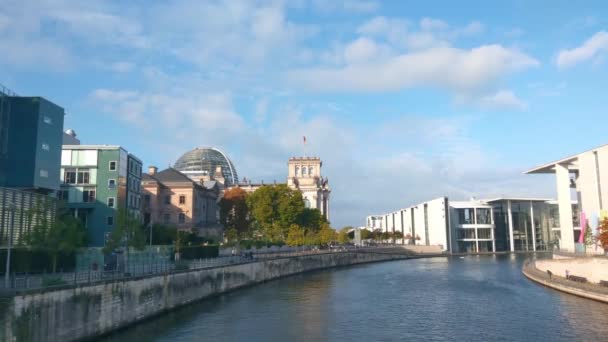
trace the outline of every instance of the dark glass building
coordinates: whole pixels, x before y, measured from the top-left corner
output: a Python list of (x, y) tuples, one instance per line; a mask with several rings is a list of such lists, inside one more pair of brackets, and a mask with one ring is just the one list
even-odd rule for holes
[(49, 194), (59, 189), (59, 175), (63, 132), (64, 112), (63, 108), (41, 97), (22, 97), (0, 91), (0, 186), (29, 190), (33, 190), (40, 193)]

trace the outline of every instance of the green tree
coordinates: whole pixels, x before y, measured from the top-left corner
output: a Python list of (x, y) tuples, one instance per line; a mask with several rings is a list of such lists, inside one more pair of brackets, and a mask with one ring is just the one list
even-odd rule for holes
[(336, 240), (336, 236), (337, 234), (335, 230), (328, 225), (330, 224), (323, 224), (320, 229), (318, 233), (318, 238), (319, 244), (323, 245), (327, 245), (331, 242)]
[(305, 230), (300, 227), (300, 226), (296, 224), (292, 224), (289, 229), (286, 240), (285, 241), (287, 245), (292, 246), (301, 246), (305, 244), (306, 244)]
[(337, 241), (343, 244), (350, 242), (349, 234), (349, 230), (353, 228), (348, 226), (343, 228), (338, 232)]
[(58, 256), (63, 253), (66, 254), (72, 253), (86, 244), (86, 232), (84, 226), (81, 221), (73, 217), (64, 209), (60, 209), (54, 220), (50, 219), (46, 214), (50, 208), (45, 207), (41, 208), (35, 208), (31, 210), (30, 217), (38, 217), (38, 223), (33, 228), (25, 237), (26, 242), (33, 250), (43, 250), (48, 252), (52, 259), (52, 271), (56, 272)]
[(314, 208), (304, 208), (301, 215), (300, 221), (300, 225), (306, 229), (309, 229), (314, 231), (318, 231), (323, 223), (327, 223), (327, 220), (323, 216), (319, 210)]
[(229, 228), (231, 229), (226, 230), (225, 235), (225, 239), (227, 240), (228, 244), (234, 244), (238, 242), (238, 238), (239, 238), (237, 229), (233, 228)]
[(240, 188), (231, 188), (226, 191), (219, 204), (220, 212), (220, 221), (226, 229), (235, 229), (238, 233), (242, 234), (250, 232), (251, 225), (249, 218), (249, 208), (247, 202), (247, 195), (246, 191)]
[(366, 229), (361, 229), (361, 239), (364, 240), (371, 239), (372, 232)]
[(588, 222), (587, 221), (585, 228), (584, 239), (585, 245), (589, 246), (593, 245), (595, 241)]
[(146, 237), (140, 220), (137, 216), (120, 207), (117, 212), (116, 227), (111, 232), (105, 247), (103, 249), (104, 253), (109, 253), (121, 247), (125, 249), (126, 255), (125, 253), (126, 259), (125, 263), (128, 271), (129, 259), (129, 251), (131, 247), (142, 251), (145, 247)]
[(286, 184), (272, 185), (260, 187), (253, 193), (248, 195), (246, 199), (253, 225), (258, 229), (257, 235), (265, 239), (273, 242), (284, 241), (287, 236), (289, 228), (292, 224), (297, 224), (301, 222), (304, 211), (304, 204), (301, 192), (297, 190), (290, 189)]
[[(173, 226), (160, 224), (154, 224), (148, 228), (145, 233), (147, 240), (150, 236), (150, 232), (149, 229), (152, 229), (152, 236), (153, 244), (158, 245), (168, 245), (173, 244), (176, 237), (177, 232), (177, 228)], [(147, 242), (149, 245), (150, 241), (148, 239)]]

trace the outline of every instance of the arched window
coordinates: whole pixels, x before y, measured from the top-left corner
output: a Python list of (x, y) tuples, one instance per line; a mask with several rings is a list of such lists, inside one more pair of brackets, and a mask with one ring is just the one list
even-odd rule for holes
[(311, 206), (311, 205), (310, 201), (306, 198), (303, 199), (304, 201), (305, 208), (310, 208)]
[(300, 171), (300, 167), (299, 166), (295, 166), (295, 175), (296, 177), (299, 176)]
[(308, 172), (309, 176), (313, 176), (314, 170), (315, 169), (311, 166), (310, 168), (309, 166), (309, 170)]

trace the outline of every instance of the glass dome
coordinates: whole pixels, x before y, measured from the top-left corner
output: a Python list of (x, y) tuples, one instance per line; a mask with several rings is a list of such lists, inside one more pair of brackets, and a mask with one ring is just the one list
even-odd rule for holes
[(223, 152), (215, 148), (197, 148), (188, 152), (187, 152), (178, 159), (174, 165), (175, 169), (189, 176), (213, 176), (217, 166), (221, 166), (223, 176), (225, 179), (225, 185), (230, 186), (238, 183), (238, 176), (233, 163)]

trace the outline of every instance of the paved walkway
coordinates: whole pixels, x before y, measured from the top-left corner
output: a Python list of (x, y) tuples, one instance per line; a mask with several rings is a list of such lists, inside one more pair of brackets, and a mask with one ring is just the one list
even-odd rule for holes
[(546, 273), (539, 270), (535, 267), (534, 261), (526, 261), (523, 267), (522, 271), (526, 277), (536, 282), (552, 288), (558, 290), (572, 294), (608, 303), (608, 287), (587, 283), (583, 283), (572, 281), (560, 276), (552, 275), (551, 277)]

